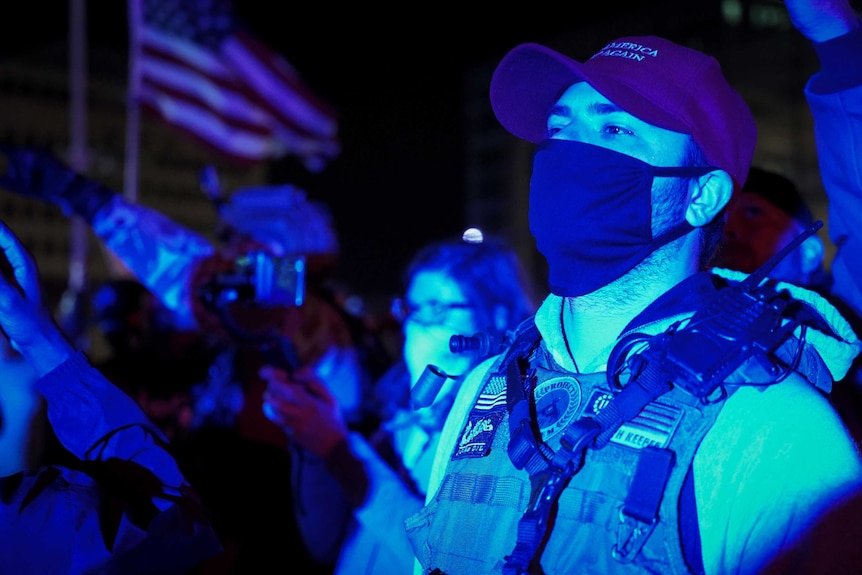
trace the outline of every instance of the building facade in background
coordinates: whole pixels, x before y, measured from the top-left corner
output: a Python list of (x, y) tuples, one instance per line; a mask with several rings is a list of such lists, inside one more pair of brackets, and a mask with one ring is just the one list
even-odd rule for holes
[[(137, 190), (135, 201), (159, 211), (184, 225), (214, 240), (216, 210), (197, 183), (200, 172), (207, 165), (215, 165), (222, 187), (228, 191), (265, 182), (267, 167), (266, 163), (241, 168), (226, 162), (164, 124), (142, 116), (140, 120)], [(45, 46), (36, 55), (0, 60), (0, 138), (9, 144), (44, 147), (71, 165), (72, 120), (69, 67), (64, 46)], [(56, 206), (9, 193), (0, 193), (0, 216), (21, 238), (39, 264), (46, 302), (56, 311), (69, 282), (73, 249), (81, 232), (85, 235), (86, 288), (91, 290), (107, 279), (129, 275), (122, 264), (111, 256), (86, 226), (74, 225)], [(126, 188), (124, 163), (127, 137), (125, 62), (108, 54), (92, 59), (99, 63), (86, 78), (85, 140), (86, 156), (84, 174), (123, 194)]]

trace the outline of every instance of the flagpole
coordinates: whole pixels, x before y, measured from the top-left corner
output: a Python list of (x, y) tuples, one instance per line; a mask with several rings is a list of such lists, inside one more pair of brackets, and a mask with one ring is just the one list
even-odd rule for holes
[(128, 31), (129, 41), (128, 76), (126, 98), (126, 134), (124, 184), (124, 197), (131, 202), (136, 202), (138, 195), (138, 171), (140, 116), (140, 111), (138, 103), (138, 95), (140, 91), (139, 56), (140, 44), (138, 36), (141, 30), (142, 8), (140, 0), (128, 0)]
[[(87, 168), (87, 110), (86, 13), (86, 0), (70, 0), (69, 52), (70, 112), (70, 131), (69, 164), (74, 170), (84, 173)], [(69, 337), (75, 341), (79, 348), (86, 349), (88, 344), (82, 323), (83, 319), (87, 276), (88, 240), (88, 225), (81, 217), (73, 216), (70, 220), (70, 253), (68, 285), (60, 305), (60, 318)]]

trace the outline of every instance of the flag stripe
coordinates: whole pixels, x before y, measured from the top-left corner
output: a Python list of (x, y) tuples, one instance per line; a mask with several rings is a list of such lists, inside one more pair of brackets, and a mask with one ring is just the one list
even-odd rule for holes
[[(214, 79), (220, 79), (225, 87), (234, 84), (233, 75), (214, 54), (204, 48), (152, 27), (144, 27), (141, 33), (141, 42), (144, 48), (151, 56), (173, 61), (178, 64), (185, 66), (190, 70)], [(145, 58), (144, 63), (148, 63)]]
[(245, 163), (281, 157), (286, 154), (298, 155), (310, 170), (318, 171), (340, 153), (335, 110), (312, 93), (289, 62), (244, 32), (231, 30), (224, 25), (227, 12), (203, 13), (204, 5), (186, 0), (145, 0), (148, 8), (143, 12), (152, 20), (143, 22), (135, 36), (139, 43), (139, 91), (134, 97), (146, 110), (201, 142), (238, 162)]
[(333, 137), (337, 127), (333, 111), (314, 95), (300, 82), (292, 68), (285, 60), (277, 55), (266, 56), (258, 42), (244, 34), (240, 34), (225, 41), (223, 49), (225, 55), (234, 65), (235, 69), (244, 71), (246, 83), (262, 96), (262, 99), (282, 121), (300, 126), (321, 137)]
[(505, 405), (507, 400), (506, 397), (506, 392), (504, 389), (503, 391), (493, 395), (484, 392), (479, 395), (476, 402), (475, 408), (479, 410), (489, 410), (501, 405)]
[(144, 109), (159, 116), (171, 126), (187, 132), (192, 138), (238, 163), (247, 164), (257, 162), (273, 155), (274, 151), (270, 149), (274, 141), (267, 135), (255, 137), (251, 132), (233, 130), (199, 107), (184, 107), (178, 101), (163, 99), (153, 102), (147, 101), (140, 102)]
[[(142, 87), (141, 98), (153, 101), (153, 94), (185, 100), (188, 105), (196, 104), (209, 109), (212, 113), (224, 116), (224, 121), (234, 124), (235, 128), (268, 133), (274, 129), (286, 139), (300, 141), (302, 137), (313, 139), (322, 138), (332, 142), (336, 141), (334, 137), (329, 138), (311, 133), (287, 119), (280, 123), (289, 129), (284, 130), (274, 122), (272, 115), (255, 103), (256, 98), (246, 90), (238, 91), (220, 86), (219, 82), (198, 73), (194, 70), (177, 64), (175, 60), (151, 57), (141, 69)], [(293, 133), (301, 137), (295, 139)]]
[[(295, 123), (293, 119), (313, 114), (319, 116), (319, 112), (310, 108), (296, 109), (293, 115), (279, 114), (280, 110), (271, 107), (268, 101), (260, 98), (256, 92), (243, 84), (237, 84), (232, 77), (231, 72), (206, 51), (187, 43), (179, 44), (160, 32), (149, 30), (144, 36), (144, 52), (147, 57), (143, 61), (141, 72), (144, 81), (153, 84), (154, 89), (163, 89), (171, 92), (174, 97), (187, 93), (189, 98), (199, 98), (202, 105), (208, 106), (212, 111), (239, 119), (245, 116), (250, 123), (263, 126), (274, 126), (273, 115), (279, 115), (281, 121), (288, 129), (312, 137), (331, 138), (335, 130), (335, 123), (324, 118), (319, 119), (325, 125), (316, 131)], [(236, 66), (255, 67), (254, 61), (248, 59), (244, 62), (235, 61)], [(279, 97), (278, 92), (271, 97)]]
[(267, 136), (271, 131), (266, 122), (266, 118), (256, 117), (248, 108), (245, 114), (239, 112), (241, 105), (237, 99), (226, 100), (225, 105), (211, 105), (181, 89), (174, 89), (163, 83), (155, 82), (144, 82), (139, 95), (139, 100), (152, 102), (177, 100), (179, 105), (198, 107), (220, 117), (222, 122), (233, 126), (237, 129), (241, 129)]
[(184, 99), (190, 104), (195, 103), (238, 123), (245, 123), (250, 130), (269, 131), (268, 125), (271, 121), (271, 116), (250, 103), (244, 95), (220, 86), (209, 77), (200, 74), (193, 70), (161, 59), (149, 58), (141, 69), (142, 90), (149, 90), (156, 93), (163, 92), (166, 97)]

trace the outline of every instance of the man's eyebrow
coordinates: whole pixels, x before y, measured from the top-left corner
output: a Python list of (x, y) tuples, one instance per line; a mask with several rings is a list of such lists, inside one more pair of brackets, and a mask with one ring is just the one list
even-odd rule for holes
[(605, 115), (615, 113), (626, 113), (623, 109), (616, 105), (612, 103), (608, 102), (594, 102), (588, 107), (588, 111), (596, 115)]
[(557, 104), (555, 104), (548, 110), (547, 117), (549, 118), (555, 116), (567, 116), (571, 111), (569, 107)]
[[(607, 102), (592, 102), (587, 108), (587, 112), (593, 115), (600, 116), (615, 113), (626, 113), (623, 109), (613, 103)], [(547, 117), (559, 116), (564, 117), (571, 115), (572, 111), (569, 106), (559, 104), (555, 104), (548, 111)]]

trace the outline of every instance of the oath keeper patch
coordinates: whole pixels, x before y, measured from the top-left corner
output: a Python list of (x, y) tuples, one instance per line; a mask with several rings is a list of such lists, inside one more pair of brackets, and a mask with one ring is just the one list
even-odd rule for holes
[(569, 376), (561, 376), (539, 381), (534, 390), (534, 397), (536, 408), (537, 419), (542, 438), (546, 441), (566, 428), (574, 418), (581, 405), (582, 395), (580, 384), (577, 380)]
[[(636, 449), (640, 449), (647, 446), (655, 446), (661, 448), (667, 447), (683, 416), (683, 409), (657, 401), (653, 401), (646, 406), (631, 420), (620, 426), (610, 441), (618, 444)], [(608, 392), (595, 391), (591, 396), (585, 407), (583, 414), (593, 416), (603, 409), (614, 396)]]
[(451, 458), (453, 460), (465, 458), (477, 458), (486, 456), (490, 451), (492, 443), (500, 422), (507, 413), (506, 392), (506, 382), (504, 376), (491, 376), (477, 399), (470, 413)]

